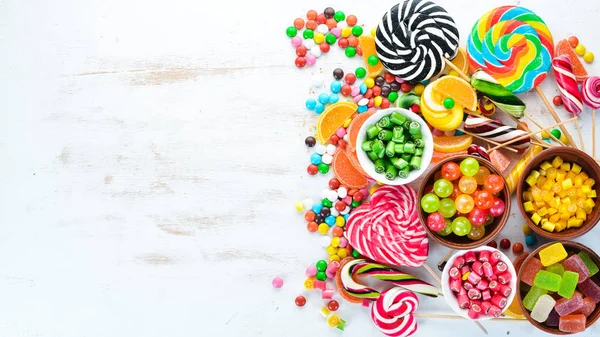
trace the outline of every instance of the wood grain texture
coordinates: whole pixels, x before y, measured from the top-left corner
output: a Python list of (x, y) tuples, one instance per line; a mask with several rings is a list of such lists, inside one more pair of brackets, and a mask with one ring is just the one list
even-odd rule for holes
[[(314, 74), (328, 75), (337, 66), (354, 69), (360, 61), (347, 59), (337, 47), (313, 69), (297, 70), (293, 64), (294, 53), (283, 30), (309, 9), (325, 7), (323, 2), (254, 1), (125, 0), (43, 1), (0, 0), (0, 270), (0, 336), (84, 337), (117, 336), (338, 336), (340, 331), (329, 328), (317, 312), (323, 304), (316, 293), (306, 294), (302, 287), (304, 268), (324, 256), (317, 237), (307, 232), (302, 216), (294, 212), (293, 202), (308, 197), (317, 198), (326, 185), (327, 177), (306, 177), (308, 155), (302, 139), (312, 131), (317, 117), (304, 109), (304, 99), (323, 90), (310, 84)], [(477, 17), (495, 5), (519, 3), (534, 10), (545, 19), (557, 39), (575, 33), (589, 50), (600, 53), (598, 30), (593, 28), (600, 5), (587, 1), (495, 1), (439, 0), (456, 19), (463, 41)], [(326, 4), (356, 15), (369, 29), (394, 2), (333, 1)], [(340, 315), (347, 321), (345, 336), (379, 336), (364, 308), (341, 303)], [(420, 318), (418, 336), (446, 333), (478, 334), (476, 325)], [(491, 336), (541, 334), (524, 322), (485, 322)], [(530, 114), (547, 126), (551, 120), (536, 95), (523, 94)], [(522, 242), (522, 217), (514, 210), (501, 236)], [(419, 312), (449, 314), (443, 299), (423, 299)], [(586, 142), (590, 142), (590, 113), (586, 109), (580, 122)], [(597, 229), (578, 241), (600, 250)], [(433, 244), (429, 264), (434, 267), (447, 250)], [(550, 98), (558, 93), (552, 76), (541, 86)], [(292, 302), (298, 294), (308, 295), (307, 306), (299, 311)], [(287, 281), (282, 289), (274, 291), (269, 282), (278, 274)], [(581, 335), (592, 336), (600, 331), (598, 325)], [(596, 64), (586, 67), (592, 75), (600, 72)], [(410, 271), (429, 280), (425, 270)], [(567, 119), (567, 112), (559, 109), (560, 118)]]

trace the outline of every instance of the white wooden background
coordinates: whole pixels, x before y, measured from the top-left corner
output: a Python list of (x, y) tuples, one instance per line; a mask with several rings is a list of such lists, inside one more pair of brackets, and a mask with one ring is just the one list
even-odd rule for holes
[[(288, 1), (94, 0), (82, 1), (0, 0), (0, 336), (84, 337), (125, 336), (379, 336), (365, 309), (341, 303), (340, 315), (348, 321), (345, 333), (328, 327), (318, 312), (322, 302), (315, 293), (310, 293), (306, 307), (298, 310), (293, 299), (303, 292), (304, 269), (324, 255), (317, 236), (306, 231), (303, 217), (294, 211), (294, 201), (307, 197), (317, 198), (328, 177), (307, 177), (308, 152), (302, 142), (317, 118), (304, 108), (313, 73), (330, 73), (337, 65), (354, 70), (359, 60), (348, 60), (337, 46), (312, 69), (299, 70), (293, 65), (294, 53), (284, 29), (309, 9), (329, 6), (357, 15), (367, 32), (394, 1)], [(600, 47), (597, 20), (600, 4), (592, 1), (529, 1), (520, 1), (543, 17), (558, 40), (574, 33), (600, 58)], [(490, 8), (519, 1), (439, 1), (456, 19), (464, 42), (474, 20)], [(471, 336), (481, 334), (474, 324), (457, 321), (419, 319), (418, 337), (444, 332)], [(491, 336), (541, 334), (526, 322), (487, 322)], [(549, 125), (550, 119), (535, 94), (525, 94), (530, 113)], [(523, 242), (520, 215), (514, 215), (501, 236)], [(422, 300), (420, 312), (450, 313), (442, 298)], [(578, 240), (600, 251), (600, 228)], [(429, 264), (434, 266), (447, 249), (433, 244)], [(557, 92), (552, 76), (542, 87), (551, 98)], [(590, 119), (588, 110), (582, 116), (584, 131), (589, 142)], [(269, 283), (278, 274), (287, 282), (277, 291)], [(582, 335), (591, 336), (600, 332), (599, 324)], [(597, 60), (589, 73), (600, 73)], [(427, 277), (421, 269), (413, 273)]]

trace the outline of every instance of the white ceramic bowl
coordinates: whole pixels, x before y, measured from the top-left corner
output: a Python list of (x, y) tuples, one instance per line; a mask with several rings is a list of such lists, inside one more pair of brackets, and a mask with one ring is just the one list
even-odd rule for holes
[[(507, 306), (501, 310), (504, 312), (513, 301), (517, 291), (517, 275), (511, 260), (499, 250), (487, 246), (483, 246), (478, 248), (467, 250), (459, 251), (452, 256), (447, 262), (442, 273), (441, 284), (442, 282), (442, 291), (444, 295), (444, 298), (453, 311), (462, 317), (471, 320), (468, 315), (468, 309), (463, 309), (459, 307), (456, 295), (450, 290), (449, 283), (449, 270), (452, 266), (456, 258), (463, 255), (468, 251), (478, 252), (483, 250), (487, 250), (491, 252), (496, 251), (500, 252), (501, 260), (507, 264), (508, 270), (511, 274), (511, 281), (508, 283), (512, 290), (511, 294), (507, 297)], [(488, 320), (494, 318), (493, 316), (483, 315), (475, 320), (480, 321)]]
[[(417, 179), (427, 170), (432, 158), (433, 152), (433, 137), (425, 121), (413, 112), (402, 108), (389, 108), (378, 111), (368, 118), (361, 127), (358, 134), (356, 146), (357, 155), (361, 166), (366, 173), (373, 179), (382, 183), (389, 185), (402, 185), (407, 184)], [(425, 144), (424, 148), (424, 152), (421, 158), (421, 166), (419, 170), (410, 171), (408, 177), (403, 179), (398, 177), (393, 180), (388, 180), (383, 173), (376, 173), (374, 164), (362, 149), (361, 144), (366, 140), (366, 130), (371, 126), (375, 124), (383, 117), (392, 113), (393, 111), (397, 111), (412, 121), (418, 122), (421, 126), (421, 133)]]

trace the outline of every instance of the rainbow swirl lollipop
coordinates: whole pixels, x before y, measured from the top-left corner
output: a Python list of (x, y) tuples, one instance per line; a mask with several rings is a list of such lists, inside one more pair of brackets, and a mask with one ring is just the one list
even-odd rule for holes
[(483, 69), (509, 90), (516, 94), (528, 91), (540, 84), (546, 77), (547, 73), (551, 67), (554, 47), (551, 33), (542, 19), (534, 13), (526, 8), (513, 6), (503, 6), (494, 9), (483, 15), (474, 25), (467, 41), (467, 51), (469, 63), (472, 70)]

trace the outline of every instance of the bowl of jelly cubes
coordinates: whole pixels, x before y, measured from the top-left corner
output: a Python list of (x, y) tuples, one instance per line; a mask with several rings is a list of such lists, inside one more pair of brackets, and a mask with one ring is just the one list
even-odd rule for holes
[(446, 303), (459, 315), (470, 320), (487, 320), (501, 316), (515, 297), (517, 278), (515, 270), (509, 258), (498, 250), (487, 246), (483, 246), (471, 250), (461, 251), (453, 255), (447, 262), (442, 273), (442, 289)]
[(584, 152), (570, 147), (555, 147), (544, 150), (532, 160), (525, 168), (517, 184), (517, 201), (519, 208), (529, 227), (538, 235), (554, 240), (565, 240), (579, 237), (593, 228), (600, 219), (600, 210), (596, 205), (597, 194), (596, 189), (596, 183), (600, 178), (600, 168), (594, 160)]
[(402, 185), (407, 184), (417, 179), (427, 170), (433, 155), (433, 137), (429, 128), (425, 121), (412, 111), (399, 108), (391, 108), (378, 111), (368, 118), (361, 127), (358, 134), (356, 145), (356, 150), (360, 165), (369, 176), (377, 181), (389, 185)]
[(568, 241), (551, 242), (541, 246), (527, 257), (519, 269), (517, 291), (519, 304), (527, 320), (539, 329), (546, 332), (556, 334), (569, 334), (581, 332), (592, 325), (600, 316), (600, 275), (599, 271), (600, 257), (589, 248), (579, 243)]
[(418, 194), (420, 204), (419, 213), (420, 221), (433, 239), (443, 245), (455, 249), (470, 249), (482, 246), (494, 238), (502, 229), (507, 222), (510, 211), (510, 193), (502, 175), (489, 161), (472, 155), (458, 155), (442, 161), (432, 168), (425, 177), (419, 189)]

